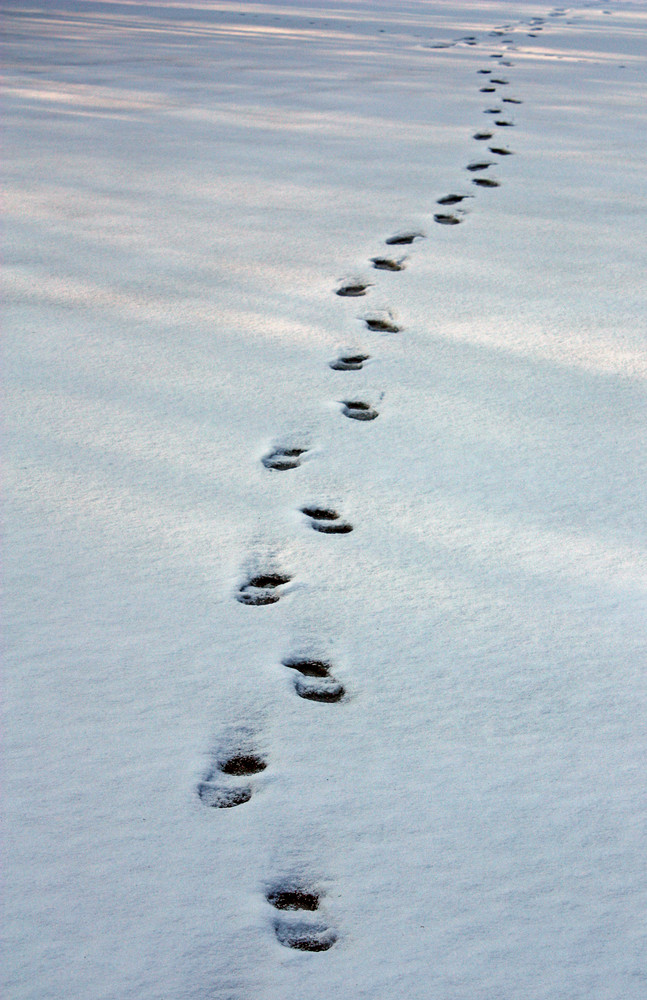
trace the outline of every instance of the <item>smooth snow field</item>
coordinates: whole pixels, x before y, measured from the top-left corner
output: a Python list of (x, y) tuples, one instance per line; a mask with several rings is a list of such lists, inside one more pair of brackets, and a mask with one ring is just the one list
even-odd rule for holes
[(616, 0), (557, 8), (523, 0), (158, 0), (4, 0), (5, 386), (4, 976), (6, 1000), (644, 1000), (647, 995), (646, 479), (647, 3)]

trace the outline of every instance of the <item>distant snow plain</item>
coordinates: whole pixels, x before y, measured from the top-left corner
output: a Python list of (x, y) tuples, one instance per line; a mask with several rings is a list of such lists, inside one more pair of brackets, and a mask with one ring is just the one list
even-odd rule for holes
[[(645, 250), (646, 5), (622, 0), (552, 8), (529, 2), (305, 0), (5, 2), (5, 426), (5, 934), (7, 1000), (639, 1000), (645, 998), (646, 824)], [(299, 698), (289, 658), (324, 661), (346, 694), (336, 703)], [(251, 606), (236, 599), (242, 585), (263, 572), (289, 576), (274, 604)], [(299, 923), (328, 932), (333, 947), (314, 953), (287, 946), (280, 930)], [(266, 896), (290, 885), (319, 895), (318, 911), (282, 914)], [(315, 531), (302, 507), (334, 509), (354, 530), (338, 535)], [(213, 808), (197, 793), (204, 784), (252, 792), (235, 808)], [(222, 774), (223, 761), (237, 752), (258, 754), (265, 769), (242, 779)], [(302, 452), (294, 469), (270, 470), (262, 462), (276, 448)], [(365, 401), (379, 414), (373, 421), (346, 419), (342, 402)], [(472, 135), (487, 129), (515, 155), (496, 155)], [(390, 315), (399, 332), (370, 331), (365, 318)], [(333, 371), (335, 358), (369, 355), (359, 370)], [(403, 271), (376, 270), (371, 258), (395, 253)], [(423, 234), (408, 246), (386, 246), (384, 240), (403, 231)], [(335, 295), (347, 283), (370, 286), (362, 297)], [(512, 126), (494, 126), (488, 108), (501, 107)], [(508, 82), (482, 94), (490, 69)], [(451, 193), (468, 197), (445, 210), (436, 201)], [(465, 170), (482, 156), (493, 163), (483, 172)], [(459, 225), (435, 223), (446, 210)]]

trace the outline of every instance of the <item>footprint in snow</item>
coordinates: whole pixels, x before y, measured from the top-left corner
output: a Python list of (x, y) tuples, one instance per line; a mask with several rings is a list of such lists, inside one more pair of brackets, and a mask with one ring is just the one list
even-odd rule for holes
[(316, 918), (305, 917), (303, 915), (319, 911), (320, 897), (318, 893), (298, 887), (281, 887), (266, 893), (266, 900), (273, 908), (286, 915), (274, 920), (273, 925), (277, 939), (281, 945), (300, 951), (319, 952), (328, 950), (336, 943), (337, 934)]
[(439, 224), (449, 226), (459, 225), (462, 220), (457, 215), (446, 213), (438, 213), (434, 215), (434, 221)]
[(481, 87), (480, 89), (480, 93), (492, 93), (496, 92), (496, 88), (494, 87), (487, 86), (485, 87)]
[(326, 661), (310, 658), (291, 657), (282, 661), (284, 666), (298, 673), (294, 683), (296, 693), (303, 699), (323, 703), (335, 703), (340, 701), (345, 693), (344, 687), (331, 673), (331, 665)]
[(213, 808), (230, 808), (248, 802), (252, 795), (252, 786), (246, 783), (241, 785), (232, 783), (226, 784), (220, 776), (225, 775), (236, 778), (247, 777), (261, 772), (266, 769), (267, 763), (263, 758), (254, 753), (242, 753), (238, 752), (225, 758), (208, 772), (203, 781), (199, 783), (197, 790), (200, 799), (204, 805)]
[(513, 155), (512, 151), (504, 147), (488, 147), (489, 151), (494, 154), (502, 156)]
[(403, 245), (411, 245), (415, 240), (424, 238), (424, 233), (417, 231), (409, 231), (407, 232), (400, 233), (386, 239), (385, 241), (386, 245), (392, 246)]
[(478, 70), (477, 69), (477, 74), (482, 75), (486, 75), (491, 74), (492, 70), (483, 68)]
[(515, 105), (520, 105), (524, 102), (523, 101), (513, 98), (503, 98), (503, 103), (507, 103)]
[(335, 291), (337, 295), (343, 297), (360, 297), (365, 295), (368, 288), (371, 287), (369, 283), (364, 283), (356, 282), (352, 283), (348, 282)]
[(405, 269), (405, 258), (398, 260), (385, 257), (375, 257), (371, 259), (374, 269), (396, 272), (401, 271)]
[(501, 108), (488, 108), (490, 109), (485, 109), (483, 113), (486, 114), (493, 115), (500, 114), (502, 110)]
[(478, 140), (487, 140), (493, 138), (493, 132), (479, 131), (473, 135), (473, 139)]
[(277, 471), (282, 471), (294, 469), (300, 466), (302, 456), (307, 453), (308, 449), (304, 448), (278, 446), (273, 449), (271, 453), (262, 458), (262, 463), (266, 468)]
[(506, 120), (496, 120), (494, 124), (500, 127), (514, 127), (514, 123)]
[(384, 312), (382, 313), (372, 313), (364, 317), (364, 321), (368, 329), (374, 332), (396, 333), (401, 331), (401, 327), (397, 325), (390, 313)]
[(379, 414), (368, 402), (356, 400), (351, 401), (344, 401), (341, 403), (342, 407), (342, 413), (347, 417), (355, 420), (364, 421), (371, 421), (377, 418)]
[(495, 188), (500, 187), (500, 182), (492, 178), (486, 177), (481, 178), (476, 178), (472, 180), (472, 183), (478, 186), (482, 187), (491, 188)]
[(280, 588), (291, 581), (291, 577), (281, 573), (269, 573), (252, 576), (246, 583), (241, 585), (236, 595), (238, 601), (243, 604), (253, 606), (264, 606), (278, 602), (281, 594)]
[(493, 84), (502, 85), (508, 85), (509, 81), (501, 78), (497, 78), (491, 77), (489, 81)]
[(365, 361), (369, 360), (370, 356), (363, 354), (357, 354), (353, 355), (345, 355), (340, 357), (333, 362), (330, 362), (329, 367), (334, 370), (339, 371), (353, 371), (362, 369)]
[(338, 512), (333, 509), (321, 507), (305, 507), (301, 509), (302, 513), (309, 518), (313, 529), (319, 532), (327, 534), (345, 534), (350, 533), (353, 529), (352, 525), (345, 521), (340, 519)]
[(452, 205), (457, 204), (468, 198), (473, 196), (465, 195), (450, 194), (437, 199), (436, 203), (443, 206), (448, 205)]
[(484, 170), (488, 168), (493, 165), (493, 161), (473, 161), (464, 168), (471, 172), (476, 172)]

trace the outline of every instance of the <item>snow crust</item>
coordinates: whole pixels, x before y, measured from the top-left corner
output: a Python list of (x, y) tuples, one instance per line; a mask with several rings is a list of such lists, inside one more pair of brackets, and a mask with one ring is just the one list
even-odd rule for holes
[[(307, 0), (5, 3), (5, 381), (6, 385), (5, 960), (7, 1000), (547, 1000), (642, 1000), (645, 996), (645, 668), (645, 251), (646, 11), (642, 3), (573, 4), (563, 10), (526, 2)], [(320, 894), (318, 910), (297, 917), (335, 940), (320, 954), (293, 949), (267, 893), (297, 884)], [(298, 698), (290, 657), (325, 661), (346, 693), (336, 704)], [(263, 572), (289, 575), (276, 603), (255, 607), (236, 600), (239, 587)], [(212, 809), (197, 794), (201, 782), (251, 788), (249, 802)], [(492, 129), (514, 155), (494, 156), (472, 135), (492, 124), (489, 106), (501, 106), (514, 127)], [(245, 779), (221, 777), (222, 760), (240, 750), (261, 755), (267, 767)], [(333, 508), (354, 530), (340, 535), (315, 532), (302, 507)], [(460, 226), (437, 225), (438, 197), (467, 194)], [(302, 451), (297, 468), (275, 472), (261, 462), (277, 447)], [(345, 418), (341, 402), (366, 400), (379, 414), (372, 422)], [(500, 188), (478, 188), (466, 166), (482, 156)], [(359, 371), (333, 371), (328, 364), (343, 354), (371, 356)], [(370, 258), (395, 252), (407, 267), (396, 273), (373, 269)], [(400, 333), (370, 332), (365, 316), (392, 316)], [(387, 247), (384, 239), (405, 231), (424, 233), (409, 246)], [(344, 282), (372, 284), (364, 297), (336, 296)], [(487, 96), (481, 68), (510, 81)], [(491, 105), (506, 94), (524, 103)]]

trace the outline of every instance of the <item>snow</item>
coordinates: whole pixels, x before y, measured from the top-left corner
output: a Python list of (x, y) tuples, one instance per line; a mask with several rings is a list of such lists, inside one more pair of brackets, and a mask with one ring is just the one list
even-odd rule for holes
[[(644, 281), (647, 239), (639, 195), (643, 184), (647, 15), (641, 3), (572, 4), (563, 12), (531, 2), (307, 0), (7, 3), (5, 7), (5, 428), (5, 985), (7, 1000), (329, 1000), (546, 1000), (642, 1000), (646, 992), (645, 945), (645, 404)], [(298, 698), (290, 657), (325, 661), (347, 695), (333, 704)], [(250, 576), (285, 573), (277, 602), (255, 608), (235, 599)], [(336, 940), (328, 950), (310, 954), (281, 944), (293, 925), (326, 928)], [(286, 886), (319, 893), (317, 912), (280, 912), (265, 897)], [(482, 111), (497, 106), (515, 127), (491, 129), (516, 154), (502, 158), (471, 137), (494, 120)], [(197, 793), (202, 783), (251, 791), (250, 800), (230, 809), (209, 808)], [(313, 531), (306, 506), (334, 508), (355, 530), (338, 536)], [(259, 754), (268, 766), (247, 778), (221, 774), (221, 763), (236, 752)], [(261, 462), (274, 448), (303, 449), (297, 469), (272, 472)], [(345, 418), (341, 402), (368, 401), (379, 413), (371, 422)], [(370, 332), (363, 316), (392, 314), (401, 332)], [(371, 355), (360, 371), (331, 371), (338, 355)], [(375, 270), (370, 258), (407, 257), (403, 272)], [(364, 298), (334, 295), (345, 281), (372, 283)], [(426, 234), (409, 246), (386, 247), (385, 238), (409, 230)], [(482, 67), (510, 82), (484, 95)], [(462, 209), (460, 226), (436, 225), (433, 214)], [(475, 197), (442, 210), (435, 201), (451, 192)], [(463, 170), (479, 158), (494, 160), (486, 175)], [(480, 175), (501, 181), (492, 191), (471, 184)], [(509, 94), (521, 105), (488, 103)]]

